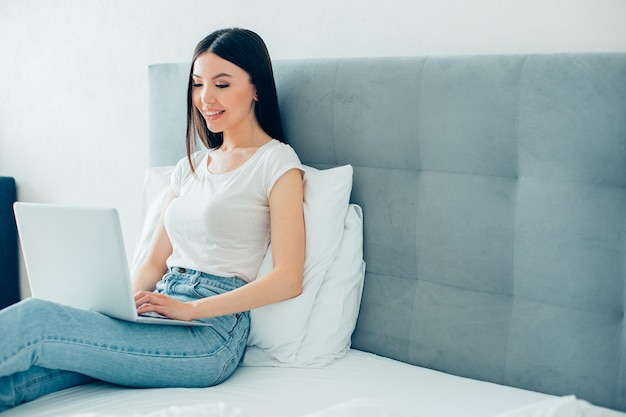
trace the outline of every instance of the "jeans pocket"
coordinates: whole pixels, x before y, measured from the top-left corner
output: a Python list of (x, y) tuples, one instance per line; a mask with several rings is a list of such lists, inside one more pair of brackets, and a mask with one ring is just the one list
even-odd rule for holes
[(188, 279), (179, 277), (174, 275), (166, 276), (156, 284), (156, 289), (157, 292), (182, 302), (192, 301), (199, 298), (194, 291), (195, 283), (190, 283)]
[(220, 294), (221, 293), (215, 290), (215, 289), (197, 282), (190, 288), (190, 292), (196, 297), (200, 299), (209, 297), (211, 296)]
[(165, 274), (162, 278), (161, 280), (156, 283), (156, 292), (163, 294), (167, 294), (169, 291), (169, 287), (172, 276), (171, 274)]

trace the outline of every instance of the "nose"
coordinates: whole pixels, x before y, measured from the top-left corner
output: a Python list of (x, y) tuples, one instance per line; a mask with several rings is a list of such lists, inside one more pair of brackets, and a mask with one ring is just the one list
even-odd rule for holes
[(215, 96), (209, 92), (209, 89), (205, 88), (203, 88), (200, 92), (200, 96), (199, 96), (201, 104), (204, 106), (210, 104), (215, 103)]

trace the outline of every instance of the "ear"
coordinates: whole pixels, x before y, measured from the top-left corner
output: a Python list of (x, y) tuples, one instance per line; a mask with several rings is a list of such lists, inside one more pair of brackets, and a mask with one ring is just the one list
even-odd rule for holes
[(253, 97), (253, 100), (257, 102), (259, 101), (258, 97), (258, 93), (256, 90)]

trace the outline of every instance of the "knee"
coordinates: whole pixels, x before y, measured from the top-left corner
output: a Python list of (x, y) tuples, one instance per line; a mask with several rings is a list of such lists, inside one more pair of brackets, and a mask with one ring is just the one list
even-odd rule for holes
[(7, 349), (4, 343), (12, 343), (18, 346), (41, 340), (48, 334), (56, 329), (59, 323), (67, 322), (65, 315), (63, 313), (64, 307), (59, 304), (35, 298), (28, 298), (13, 305), (1, 312), (0, 321), (0, 334), (4, 339), (0, 345), (0, 352)]
[(14, 306), (24, 312), (34, 312), (38, 314), (41, 314), (53, 308), (56, 304), (52, 302), (37, 298), (31, 298), (33, 297), (22, 300)]
[(13, 316), (10, 321), (14, 323), (21, 323), (21, 325), (30, 325), (37, 322), (40, 322), (43, 317), (52, 317), (56, 315), (61, 305), (48, 301), (36, 298), (28, 298), (11, 306), (7, 309), (6, 313)]

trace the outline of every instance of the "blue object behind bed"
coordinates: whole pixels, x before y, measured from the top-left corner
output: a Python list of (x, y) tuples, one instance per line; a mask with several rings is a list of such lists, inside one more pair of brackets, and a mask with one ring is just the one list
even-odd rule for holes
[[(363, 207), (367, 270), (361, 310), (353, 340), (353, 347), (444, 372), (559, 395), (573, 394), (599, 405), (626, 410), (626, 331), (624, 317), (626, 270), (626, 54), (549, 55), (303, 60), (276, 62), (275, 69), (286, 136), (305, 164), (321, 167), (351, 164), (355, 167), (352, 201)], [(184, 154), (185, 92), (188, 64), (168, 64), (150, 66), (151, 165), (172, 165)]]
[(0, 266), (2, 271), (0, 274), (0, 309), (20, 301), (19, 278), (18, 242), (16, 225), (12, 207), (17, 198), (16, 185), (15, 180), (10, 177), (0, 177)]

